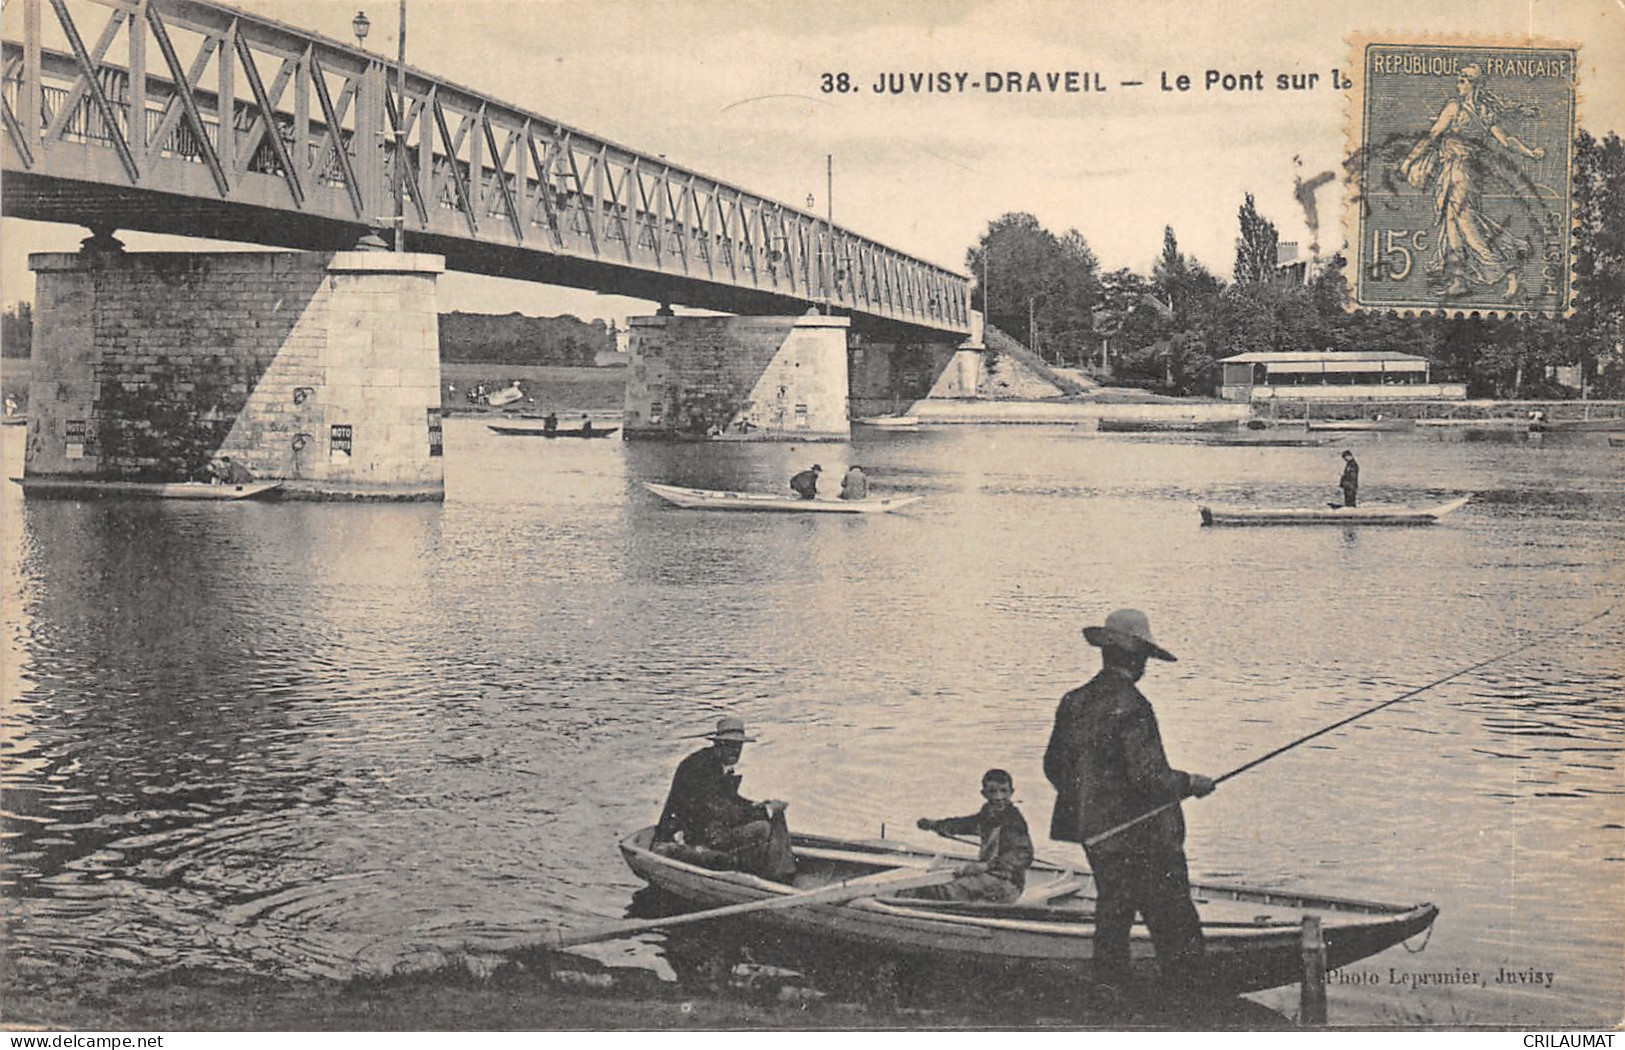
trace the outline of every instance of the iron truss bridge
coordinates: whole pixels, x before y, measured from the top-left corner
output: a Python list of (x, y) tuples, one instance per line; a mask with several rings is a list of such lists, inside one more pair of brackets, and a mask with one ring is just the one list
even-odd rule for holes
[(112, 230), (127, 229), (317, 250), (349, 249), (371, 228), (388, 228), (394, 217), (394, 167), (401, 166), (408, 247), (444, 255), (450, 268), (739, 313), (800, 313), (815, 303), (852, 316), (858, 327), (925, 335), (969, 333), (968, 278), (886, 247), (817, 217), (409, 68), (403, 106), (392, 96), (393, 68), (380, 57), (291, 26), (201, 0), (6, 0), (3, 12), (3, 179), (0, 206), (5, 215)]

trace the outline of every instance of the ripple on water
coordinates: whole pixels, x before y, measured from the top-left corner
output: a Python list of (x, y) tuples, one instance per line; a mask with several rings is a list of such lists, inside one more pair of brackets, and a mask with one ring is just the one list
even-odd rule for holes
[[(741, 763), (748, 795), (790, 799), (792, 826), (838, 834), (911, 838), (915, 818), (973, 812), (982, 769), (1010, 769), (1026, 819), (1042, 835), (1053, 799), (1039, 762), (1057, 699), (1097, 666), (1078, 629), (1121, 605), (1143, 606), (1179, 664), (1154, 664), (1145, 681), (1175, 765), (1212, 774), (1620, 601), (1624, 580), (1600, 569), (1617, 558), (1625, 501), (1615, 458), (1572, 449), (1534, 465), (1526, 447), (1386, 441), (1364, 456), (1376, 502), (1425, 502), (1472, 490), (1476, 500), (1436, 529), (1202, 530), (1198, 502), (1314, 503), (1335, 481), (1335, 449), (1229, 450), (1193, 442), (1109, 441), (1056, 428), (958, 429), (860, 449), (878, 490), (926, 492), (907, 513), (862, 520), (690, 514), (659, 506), (640, 480), (776, 489), (806, 450), (771, 447), (519, 450), (448, 423), (448, 502), (437, 508), (288, 505), (206, 509), (31, 503), (0, 492), (0, 515), (19, 535), (6, 571), (4, 658), (20, 684), (1, 714), (9, 955), (29, 971), (70, 985), (110, 960), (145, 973), (190, 966), (297, 977), (385, 973), (619, 916), (638, 885), (614, 848), (621, 834), (654, 820), (674, 766), (721, 713), (741, 714), (760, 738)], [(1477, 1021), (1614, 1023), (1623, 1007), (1615, 960), (1625, 916), (1616, 888), (1622, 852), (1619, 627), (1603, 620), (1298, 746), (1186, 807), (1193, 870), (1214, 878), (1442, 906), (1427, 966), (1541, 965), (1565, 975), (1554, 990), (1451, 1001)], [(658, 937), (592, 947), (593, 957), (663, 970)], [(817, 455), (833, 471), (854, 450), (832, 445)], [(1075, 861), (1076, 848), (1040, 841), (1040, 852)], [(1386, 1002), (1375, 998), (1352, 1013), (1372, 1022)]]

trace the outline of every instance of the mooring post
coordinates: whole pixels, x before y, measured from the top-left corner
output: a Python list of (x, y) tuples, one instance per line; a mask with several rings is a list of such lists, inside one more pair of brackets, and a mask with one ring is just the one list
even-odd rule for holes
[(1301, 935), (1301, 950), (1303, 969), (1301, 985), (1299, 1022), (1301, 1026), (1325, 1026), (1327, 1022), (1326, 971), (1326, 949), (1319, 916), (1305, 915), (1302, 920)]

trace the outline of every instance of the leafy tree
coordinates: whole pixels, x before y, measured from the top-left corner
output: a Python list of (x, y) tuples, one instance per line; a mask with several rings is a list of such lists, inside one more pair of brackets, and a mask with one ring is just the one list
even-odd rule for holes
[(1616, 132), (1600, 140), (1581, 130), (1576, 141), (1574, 195), (1575, 227), (1575, 311), (1567, 326), (1571, 353), (1596, 376), (1599, 395), (1614, 398), (1625, 396), (1625, 146)]
[(6, 358), (28, 358), (31, 354), (31, 345), (33, 326), (32, 307), (30, 302), (19, 302), (15, 306), (6, 308), (0, 316), (0, 350)]
[(1278, 249), (1278, 233), (1276, 227), (1258, 212), (1253, 195), (1248, 192), (1238, 212), (1240, 232), (1236, 245), (1234, 277), (1237, 284), (1259, 283), (1273, 279), (1277, 271)]
[(966, 264), (977, 280), (972, 303), (981, 307), (988, 322), (1007, 332), (1025, 336), (1041, 354), (1075, 360), (1091, 348), (1090, 314), (1099, 294), (1098, 263), (1082, 235), (1073, 229), (1058, 239), (1028, 213), (1009, 213), (991, 223), (977, 245), (968, 250)]

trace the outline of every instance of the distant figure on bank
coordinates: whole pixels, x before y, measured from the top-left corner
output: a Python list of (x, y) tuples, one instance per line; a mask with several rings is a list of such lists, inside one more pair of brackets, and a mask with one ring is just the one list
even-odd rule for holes
[(550, 410), (543, 419), (543, 427), (544, 433), (552, 434), (556, 432), (558, 428), (558, 419), (556, 413)]
[(1026, 822), (1013, 801), (1013, 778), (1006, 770), (989, 769), (982, 777), (981, 793), (986, 801), (978, 812), (965, 816), (936, 820), (921, 818), (916, 825), (921, 829), (947, 835), (978, 834), (980, 841), (979, 859), (958, 868), (951, 883), (908, 890), (902, 895), (923, 899), (1009, 903), (1015, 901), (1024, 889), (1026, 872), (1033, 860), (1033, 848)]
[(754, 802), (739, 796), (740, 775), (733, 771), (745, 744), (755, 739), (746, 735), (743, 719), (726, 715), (718, 720), (715, 731), (699, 735), (711, 741), (711, 746), (691, 754), (678, 765), (654, 838), (657, 851), (720, 870), (739, 870), (789, 884), (795, 876), (795, 863), (784, 813), (788, 803), (777, 800)]
[(815, 464), (810, 468), (802, 471), (792, 476), (788, 484), (800, 499), (816, 499), (818, 479), (821, 469), (820, 464)]
[(244, 465), (228, 456), (221, 456), (218, 463), (213, 467), (214, 479), (217, 483), (229, 485), (241, 485), (250, 483), (255, 480), (254, 475)]
[(1043, 761), (1045, 775), (1058, 791), (1049, 837), (1083, 844), (1097, 887), (1094, 965), (1099, 983), (1121, 989), (1130, 982), (1130, 932), (1137, 912), (1145, 918), (1165, 982), (1184, 985), (1199, 979), (1204, 952), (1201, 924), (1190, 893), (1187, 861), (1183, 851), (1185, 826), (1179, 805), (1101, 839), (1128, 821), (1189, 796), (1203, 797), (1215, 789), (1212, 779), (1170, 768), (1152, 705), (1136, 687), (1150, 657), (1173, 662), (1175, 657), (1153, 641), (1145, 613), (1122, 608), (1108, 615), (1103, 626), (1084, 628), (1084, 639), (1101, 649), (1102, 669), (1092, 680), (1062, 697)]
[(868, 498), (868, 480), (865, 474), (859, 466), (855, 464), (850, 466), (843, 478), (841, 484), (840, 498), (844, 500), (862, 500)]
[(1344, 466), (1339, 483), (1343, 497), (1343, 506), (1351, 508), (1356, 507), (1359, 478), (1359, 466), (1351, 450), (1343, 450), (1342, 455)]
[(581, 432), (584, 437), (591, 437), (593, 432), (593, 426), (588, 416), (585, 413), (582, 418)]

